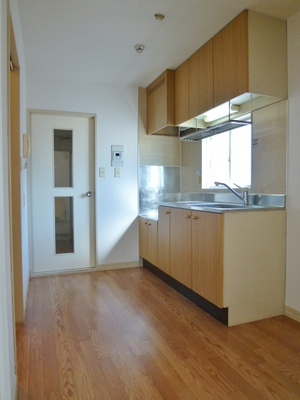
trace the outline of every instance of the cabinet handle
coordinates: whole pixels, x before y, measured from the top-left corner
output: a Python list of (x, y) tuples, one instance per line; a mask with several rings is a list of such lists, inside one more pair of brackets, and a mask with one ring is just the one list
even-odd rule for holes
[(153, 224), (149, 223), (148, 222), (148, 226), (151, 226)]
[(190, 215), (185, 215), (185, 218), (189, 218), (188, 219), (193, 217)]
[(144, 222), (145, 225), (149, 224), (147, 223), (149, 222)]
[(170, 211), (166, 211), (165, 214), (170, 214)]
[(198, 219), (200, 217), (196, 216), (191, 216), (191, 219)]

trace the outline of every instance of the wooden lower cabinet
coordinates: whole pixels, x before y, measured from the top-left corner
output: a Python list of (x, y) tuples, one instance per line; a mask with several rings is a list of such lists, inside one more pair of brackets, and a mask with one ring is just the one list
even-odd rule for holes
[(191, 214), (189, 210), (172, 208), (170, 215), (170, 222), (171, 226), (170, 235), (170, 276), (189, 288), (192, 288), (192, 269), (191, 238)]
[(223, 307), (223, 229), (223, 215), (217, 214), (177, 209), (173, 208), (170, 212), (171, 229), (170, 232), (170, 265), (169, 272), (172, 277), (220, 308)]
[(228, 309), (227, 325), (232, 326), (283, 314), (284, 310), (286, 227), (286, 214), (284, 210), (239, 212), (231, 212), (219, 214), (168, 207), (159, 207), (159, 218), (158, 222), (140, 218), (140, 256), (189, 289), (192, 294), (198, 294), (217, 309), (223, 311)]
[(159, 222), (158, 227), (158, 262), (157, 267), (168, 275), (170, 272), (170, 207), (159, 206), (158, 217)]
[(201, 212), (192, 212), (191, 220), (192, 236), (191, 246), (192, 260), (192, 290), (199, 294), (212, 303), (221, 308), (223, 307), (223, 214), (217, 214)]
[(148, 256), (148, 244), (147, 246), (148, 231), (147, 224), (148, 220), (145, 218), (139, 217), (139, 254), (141, 258), (145, 258), (145, 260)]
[(158, 224), (157, 221), (140, 217), (139, 220), (139, 253), (141, 257), (148, 261), (152, 264), (156, 266), (157, 264), (157, 228)]

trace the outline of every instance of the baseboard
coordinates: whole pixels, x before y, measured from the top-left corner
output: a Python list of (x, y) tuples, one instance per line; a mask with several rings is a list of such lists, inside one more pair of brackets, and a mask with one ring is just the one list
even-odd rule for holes
[(30, 277), (32, 278), (39, 277), (57, 275), (70, 274), (79, 273), (92, 272), (97, 270), (95, 267), (94, 268), (76, 269), (63, 270), (51, 271), (42, 272), (36, 273), (32, 273)]
[(17, 389), (18, 388), (17, 381), (17, 375), (15, 375), (14, 384), (12, 396), (12, 400), (17, 400), (17, 394), (18, 396)]
[(120, 263), (104, 264), (98, 265), (97, 270), (112, 270), (119, 269), (134, 268), (139, 267), (139, 261), (135, 261), (133, 262), (124, 262)]
[(61, 270), (50, 272), (51, 271), (30, 274), (32, 278), (37, 277), (56, 275), (69, 274), (80, 273), (93, 272), (107, 270), (123, 269), (128, 268), (133, 268), (140, 267), (140, 265), (139, 261), (134, 261), (132, 262), (123, 262), (119, 263), (103, 264), (99, 265), (95, 268), (75, 269), (65, 270)]
[(284, 312), (285, 315), (297, 321), (298, 322), (300, 322), (300, 311), (293, 308), (285, 305)]

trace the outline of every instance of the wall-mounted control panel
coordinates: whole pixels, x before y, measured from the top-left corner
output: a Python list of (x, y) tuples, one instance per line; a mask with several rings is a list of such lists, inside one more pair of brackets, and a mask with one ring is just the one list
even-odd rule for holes
[(111, 166), (114, 167), (123, 167), (124, 165), (124, 146), (122, 145), (112, 145), (111, 148)]

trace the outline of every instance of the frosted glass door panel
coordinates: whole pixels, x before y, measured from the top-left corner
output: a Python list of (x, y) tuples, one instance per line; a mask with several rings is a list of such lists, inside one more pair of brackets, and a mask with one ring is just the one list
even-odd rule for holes
[(54, 175), (55, 179), (54, 186), (57, 187), (73, 187), (72, 176), (73, 176), (72, 165), (73, 132), (70, 130), (62, 130), (54, 129)]
[(56, 250), (56, 254), (70, 253), (74, 253), (74, 244), (73, 221), (73, 197), (55, 197), (55, 234)]

